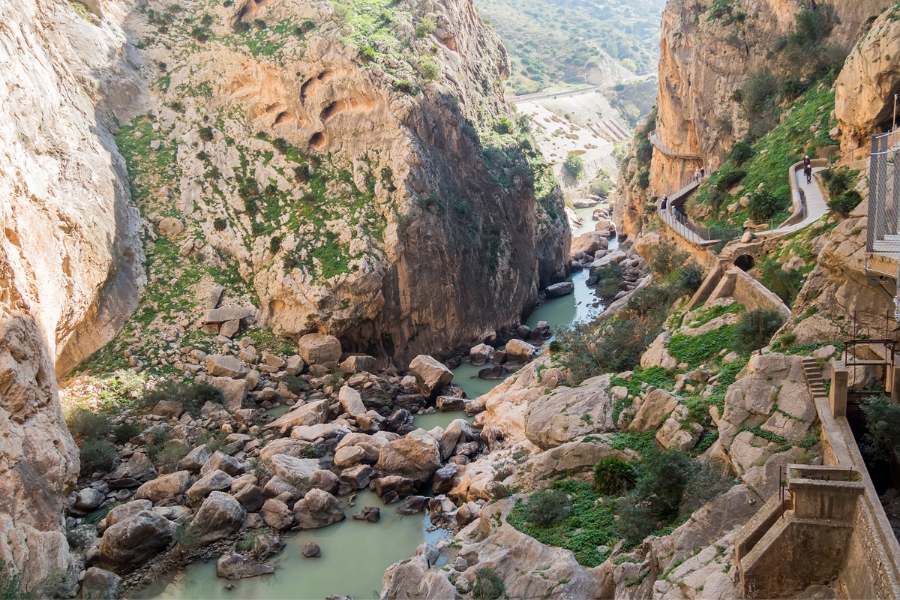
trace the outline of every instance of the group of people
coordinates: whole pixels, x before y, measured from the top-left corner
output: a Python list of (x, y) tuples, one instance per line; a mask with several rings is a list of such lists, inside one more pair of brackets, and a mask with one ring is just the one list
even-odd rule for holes
[(695, 170), (692, 180), (696, 182), (702, 181), (706, 175), (705, 171), (705, 167), (700, 167)]

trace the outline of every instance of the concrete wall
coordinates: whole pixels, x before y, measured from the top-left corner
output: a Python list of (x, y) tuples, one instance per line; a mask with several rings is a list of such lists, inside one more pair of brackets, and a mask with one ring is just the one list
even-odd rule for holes
[(749, 310), (763, 309), (774, 310), (783, 315), (785, 319), (790, 319), (791, 311), (780, 298), (747, 273), (735, 267), (730, 267), (725, 272), (716, 288), (709, 297), (709, 301), (721, 298), (733, 298), (737, 302), (745, 306)]

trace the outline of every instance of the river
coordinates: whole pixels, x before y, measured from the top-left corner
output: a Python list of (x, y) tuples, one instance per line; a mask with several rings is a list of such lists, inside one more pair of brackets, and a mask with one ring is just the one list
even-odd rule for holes
[[(353, 507), (348, 507), (346, 521), (319, 530), (305, 531), (285, 537), (286, 549), (271, 561), (277, 567), (274, 575), (231, 582), (216, 577), (215, 562), (195, 563), (131, 597), (177, 600), (198, 599), (211, 600), (222, 598), (247, 600), (322, 599), (328, 596), (350, 596), (356, 599), (378, 598), (385, 569), (393, 563), (411, 557), (421, 543), (435, 543), (451, 533), (433, 527), (427, 515), (402, 516), (396, 513), (397, 505), (385, 506), (373, 492), (365, 491), (358, 495)], [(540, 321), (547, 321), (553, 331), (593, 318), (603, 309), (587, 284), (587, 270), (572, 274), (574, 294), (545, 302), (528, 317), (527, 324), (533, 327)], [(476, 376), (483, 367), (463, 362), (454, 372), (454, 382), (464, 389), (469, 398), (477, 398), (497, 386), (501, 380), (482, 380)], [(425, 429), (445, 427), (455, 418), (469, 418), (463, 413), (448, 412), (416, 416), (416, 425)], [(365, 506), (378, 506), (381, 510), (381, 521), (374, 524), (349, 518)], [(591, 208), (574, 211), (583, 221), (580, 226), (573, 224), (573, 236), (594, 229)], [(311, 541), (320, 544), (322, 557), (313, 559), (303, 558), (300, 550), (303, 544)], [(611, 239), (610, 250), (617, 248), (617, 243)]]

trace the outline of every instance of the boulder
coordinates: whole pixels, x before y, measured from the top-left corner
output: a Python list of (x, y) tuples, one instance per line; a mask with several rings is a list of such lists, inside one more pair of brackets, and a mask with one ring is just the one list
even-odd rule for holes
[(628, 430), (634, 432), (657, 430), (665, 421), (678, 404), (677, 398), (665, 390), (655, 389), (646, 394), (640, 402), (636, 414), (628, 426)]
[(210, 472), (217, 470), (223, 471), (233, 477), (240, 475), (244, 472), (245, 468), (240, 461), (233, 457), (220, 451), (215, 451), (210, 457), (203, 466), (200, 472), (201, 475), (205, 475)]
[(519, 339), (513, 339), (508, 341), (505, 347), (505, 351), (510, 360), (522, 362), (528, 362), (534, 357), (537, 351), (537, 348), (531, 344)]
[(301, 553), (304, 558), (319, 558), (321, 555), (321, 550), (319, 545), (314, 542), (308, 542), (304, 543), (301, 549)]
[(655, 439), (662, 447), (686, 452), (694, 447), (698, 442), (703, 431), (702, 425), (689, 421), (690, 412), (687, 406), (680, 404), (674, 409), (660, 428), (656, 432)]
[(138, 487), (141, 482), (149, 480), (156, 476), (156, 470), (151, 460), (143, 452), (134, 452), (128, 460), (118, 465), (114, 471), (107, 476), (107, 479), (111, 488), (116, 489)]
[(206, 357), (206, 368), (209, 375), (213, 377), (241, 378), (247, 374), (247, 369), (241, 361), (236, 357), (228, 355), (211, 355)]
[(102, 560), (116, 565), (129, 566), (140, 564), (166, 549), (173, 542), (176, 525), (155, 512), (144, 510), (115, 523), (106, 529), (100, 541), (99, 552)]
[(574, 256), (583, 253), (592, 255), (599, 250), (606, 250), (608, 247), (608, 237), (598, 232), (588, 232), (578, 236), (573, 239), (570, 252), (570, 256)]
[(530, 441), (543, 449), (555, 447), (589, 433), (613, 431), (616, 427), (612, 419), (613, 403), (610, 393), (610, 375), (603, 375), (586, 380), (577, 388), (561, 387), (532, 401), (529, 405), (525, 417), (525, 434)]
[(220, 391), (223, 397), (223, 406), (230, 412), (234, 412), (241, 409), (245, 400), (250, 386), (248, 379), (237, 379), (229, 377), (209, 377), (208, 383)]
[(337, 475), (321, 468), (317, 459), (300, 459), (286, 455), (274, 455), (270, 461), (273, 473), (279, 478), (295, 488), (302, 494), (313, 488), (330, 490), (337, 486)]
[(213, 491), (203, 502), (190, 524), (189, 532), (198, 543), (210, 543), (228, 536), (240, 529), (246, 517), (246, 511), (235, 498), (223, 492)]
[(397, 501), (400, 497), (414, 493), (416, 486), (416, 482), (411, 479), (397, 475), (389, 475), (373, 480), (371, 486), (372, 490), (387, 504)]
[(354, 490), (359, 490), (368, 487), (375, 470), (370, 465), (360, 464), (353, 467), (347, 468), (341, 471), (339, 479), (341, 483), (348, 486)]
[(257, 562), (238, 553), (233, 552), (221, 556), (217, 561), (216, 566), (216, 573), (218, 577), (231, 580), (236, 580), (255, 577), (274, 573), (274, 568), (269, 564)]
[(441, 456), (444, 460), (448, 459), (453, 454), (454, 450), (459, 442), (467, 442), (478, 438), (471, 426), (465, 419), (454, 419), (447, 427), (440, 436), (439, 445)]
[(78, 491), (75, 496), (75, 500), (73, 506), (75, 510), (83, 513), (87, 513), (97, 509), (102, 504), (105, 499), (105, 495), (96, 489), (91, 487), (87, 487)]
[(190, 471), (194, 473), (198, 473), (210, 458), (211, 453), (207, 446), (204, 444), (193, 449), (179, 461), (178, 466), (179, 469)]
[(439, 396), (436, 400), (435, 407), (438, 411), (445, 412), (456, 412), (464, 410), (467, 403), (467, 399), (448, 396)]
[(97, 567), (90, 567), (85, 571), (81, 586), (80, 598), (83, 600), (114, 600), (120, 597), (121, 578), (114, 573)]
[(256, 309), (252, 307), (242, 307), (228, 306), (212, 309), (207, 311), (203, 319), (205, 324), (220, 324), (231, 321), (247, 319), (256, 315)]
[(348, 357), (339, 365), (341, 370), (347, 373), (355, 373), (366, 372), (373, 373), (376, 369), (377, 360), (372, 356), (355, 354)]
[(345, 412), (353, 416), (365, 414), (367, 409), (363, 403), (362, 398), (359, 392), (347, 384), (341, 387), (338, 397), (341, 406)]
[(334, 336), (316, 333), (303, 335), (298, 342), (298, 352), (305, 362), (310, 365), (332, 363), (338, 362), (341, 358), (342, 350), (340, 341)]
[(223, 471), (219, 470), (215, 470), (209, 472), (196, 481), (187, 491), (186, 494), (190, 501), (195, 502), (206, 497), (215, 491), (222, 491), (229, 490), (232, 484), (232, 477)]
[(364, 449), (358, 446), (347, 446), (336, 450), (334, 457), (334, 465), (340, 468), (346, 468), (354, 466), (360, 463), (365, 459), (366, 453)]
[(640, 363), (643, 368), (661, 367), (665, 369), (675, 369), (678, 365), (678, 361), (670, 355), (667, 349), (667, 345), (671, 337), (669, 332), (663, 331), (653, 341), (641, 357)]
[(314, 425), (324, 422), (326, 420), (327, 408), (327, 400), (318, 400), (301, 405), (282, 416), (266, 426), (267, 429), (277, 429), (283, 434), (295, 426)]
[(285, 502), (274, 498), (269, 498), (264, 503), (261, 509), (261, 513), (265, 523), (274, 530), (279, 531), (286, 529), (293, 524), (293, 514)]
[(416, 430), (399, 439), (390, 442), (381, 448), (376, 468), (383, 473), (391, 475), (397, 475), (421, 482), (429, 480), (434, 472), (441, 466), (441, 453), (437, 441), (423, 430)]
[(265, 499), (262, 488), (254, 484), (250, 484), (241, 487), (233, 493), (234, 498), (242, 505), (247, 512), (252, 513), (258, 512), (264, 504)]
[(134, 495), (134, 499), (147, 499), (154, 503), (160, 502), (164, 500), (175, 498), (185, 493), (190, 484), (191, 476), (190, 471), (182, 470), (170, 474), (164, 475), (143, 484), (137, 489)]
[(301, 458), (307, 454), (311, 445), (310, 443), (288, 438), (278, 438), (270, 442), (259, 451), (259, 459), (265, 462), (269, 462), (274, 455), (281, 454)]
[(456, 477), (462, 467), (453, 463), (448, 463), (435, 471), (432, 481), (432, 491), (436, 494), (443, 494), (449, 492), (456, 484)]
[(379, 507), (366, 506), (361, 512), (356, 514), (352, 517), (354, 520), (363, 521), (371, 523), (375, 523), (379, 521), (381, 516)]
[(561, 297), (572, 294), (574, 291), (574, 284), (570, 281), (564, 281), (552, 285), (546, 288), (545, 291), (546, 297), (552, 299)]
[(155, 415), (167, 418), (179, 418), (184, 410), (182, 402), (175, 400), (160, 400), (153, 408), (151, 412)]
[(134, 500), (129, 502), (115, 506), (98, 524), (98, 531), (102, 533), (106, 529), (116, 524), (141, 512), (152, 510), (152, 503), (148, 500)]
[(409, 366), (409, 371), (415, 376), (418, 387), (426, 394), (431, 395), (439, 391), (453, 380), (453, 374), (451, 370), (441, 362), (430, 356), (424, 355), (418, 355), (411, 362)]
[(330, 493), (317, 489), (312, 489), (299, 501), (295, 505), (293, 511), (298, 529), (318, 529), (343, 520), (345, 516), (338, 500)]
[(495, 350), (492, 346), (482, 343), (471, 348), (469, 352), (469, 359), (472, 364), (477, 365), (481, 365), (491, 361), (493, 358)]

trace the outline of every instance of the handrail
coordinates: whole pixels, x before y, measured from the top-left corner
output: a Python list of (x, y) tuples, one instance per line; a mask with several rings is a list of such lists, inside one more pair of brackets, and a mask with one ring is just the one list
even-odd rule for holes
[(703, 157), (697, 154), (689, 154), (676, 152), (667, 146), (661, 139), (656, 131), (649, 133), (648, 138), (652, 145), (663, 154), (671, 158), (692, 161), (703, 161)]

